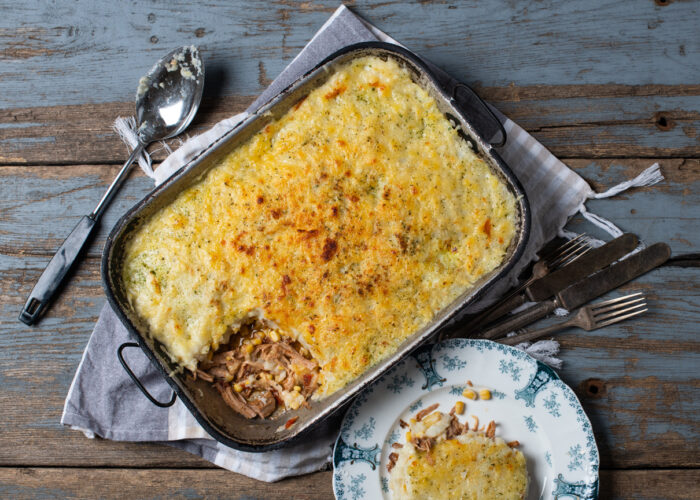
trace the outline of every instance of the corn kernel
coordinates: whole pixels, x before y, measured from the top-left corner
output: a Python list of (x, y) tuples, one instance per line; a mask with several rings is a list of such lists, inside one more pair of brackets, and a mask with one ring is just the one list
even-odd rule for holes
[(460, 401), (458, 401), (455, 405), (455, 412), (457, 415), (461, 415), (463, 414), (465, 409), (465, 405), (464, 402)]
[(474, 391), (470, 389), (465, 389), (462, 394), (465, 397), (472, 400), (476, 400), (477, 398), (477, 393)]
[(297, 385), (296, 384), (293, 388), (294, 391), (299, 392), (301, 391), (301, 387)]
[(249, 354), (254, 350), (254, 346), (251, 344), (246, 344), (244, 347), (244, 351)]
[(412, 434), (409, 430), (406, 434), (406, 441), (409, 442), (410, 442), (412, 438)]
[(412, 424), (414, 424), (418, 421), (414, 418), (410, 418), (409, 422)]
[(273, 342), (279, 342), (280, 340), (280, 335), (275, 331), (271, 331), (269, 335), (269, 336)]
[(261, 344), (262, 343), (261, 339), (256, 337), (252, 340), (252, 344), (256, 346)]
[(491, 394), (490, 390), (486, 389), (481, 389), (479, 392), (480, 398), (484, 400), (490, 400), (491, 398)]
[(233, 386), (235, 392), (241, 392), (243, 390), (243, 386), (241, 384), (237, 383)]

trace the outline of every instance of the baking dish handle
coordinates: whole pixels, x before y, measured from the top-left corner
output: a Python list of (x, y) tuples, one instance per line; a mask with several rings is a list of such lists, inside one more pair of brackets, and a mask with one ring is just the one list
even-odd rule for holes
[(122, 352), (127, 347), (139, 347), (139, 344), (132, 342), (128, 342), (121, 344), (117, 351), (118, 358), (122, 366), (132, 380), (146, 397), (155, 405), (162, 408), (166, 408), (171, 406), (175, 403), (177, 396), (174, 392), (170, 401), (166, 403), (159, 402), (151, 395), (139, 380), (127, 364)]
[[(507, 135), (502, 123), (489, 107), (487, 103), (480, 98), (473, 89), (466, 84), (457, 81), (452, 90), (452, 98), (464, 112), (464, 113), (473, 118), (477, 118), (481, 121), (487, 120), (496, 125), (495, 130), (490, 134), (490, 138), (483, 134), (485, 139), (494, 147), (502, 147), (507, 142)], [(500, 139), (495, 142), (492, 140), (500, 135)], [(464, 97), (465, 91), (468, 94)], [(460, 93), (461, 88), (464, 92)]]

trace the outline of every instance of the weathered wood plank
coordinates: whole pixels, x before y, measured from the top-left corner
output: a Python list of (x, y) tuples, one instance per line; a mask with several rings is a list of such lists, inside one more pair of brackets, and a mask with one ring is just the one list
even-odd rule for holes
[[(196, 42), (204, 51), (208, 71), (205, 103), (189, 133), (194, 134), (245, 108), (299, 50), (338, 5), (333, 1), (245, 5), (241, 2), (154, 2), (94, 4), (88, 0), (51, 2), (43, 1), (5, 6), (0, 24), (0, 81), (0, 165), (19, 165), (0, 168), (0, 398), (0, 497), (199, 496), (242, 498), (332, 498), (330, 472), (269, 485), (221, 470), (189, 454), (168, 447), (91, 440), (58, 425), (63, 399), (104, 298), (99, 279), (99, 254), (106, 234), (120, 215), (151, 188), (151, 181), (135, 173), (106, 215), (100, 232), (60, 298), (40, 325), (31, 329), (16, 321), (18, 311), (51, 254), (82, 214), (90, 211), (128, 152), (109, 127), (116, 116), (131, 114), (134, 84), (156, 58), (173, 46)], [(698, 188), (700, 179), (700, 45), (696, 27), (700, 3), (643, 1), (632, 6), (617, 2), (541, 2), (517, 5), (510, 2), (425, 2), (409, 6), (392, 0), (351, 2), (355, 10), (459, 78), (470, 83), (600, 190), (636, 174), (659, 157), (668, 182), (609, 200), (592, 200), (587, 207), (648, 241), (667, 240), (676, 253), (700, 249)], [(700, 319), (700, 290), (695, 270), (661, 269), (624, 288), (647, 290), (652, 310), (641, 319), (597, 332), (562, 334), (563, 379), (575, 389), (593, 423), (604, 466), (619, 468), (652, 467), (656, 470), (602, 470), (601, 498), (700, 498), (700, 397), (698, 323)], [(597, 233), (591, 226), (576, 219), (573, 228)], [(24, 465), (79, 467), (24, 469)], [(96, 469), (92, 467), (150, 467), (146, 469)]]
[[(90, 212), (120, 167), (114, 165), (72, 165), (68, 166), (22, 167), (0, 167), (0, 254), (51, 256), (82, 215)], [(675, 252), (688, 252), (700, 247), (700, 235), (696, 229), (700, 221), (700, 204), (697, 200), (700, 189), (700, 159), (668, 159), (659, 161), (668, 181), (654, 187), (634, 190), (615, 199), (589, 202), (589, 209), (601, 211), (628, 231), (641, 232), (650, 241), (669, 240)], [(634, 176), (653, 163), (655, 159), (630, 159), (612, 160), (568, 159), (567, 163), (600, 190)], [(89, 248), (89, 256), (99, 257), (106, 236), (120, 216), (152, 188), (152, 181), (136, 169), (106, 213), (94, 242)]]
[(220, 498), (248, 500), (262, 499), (269, 500), (316, 500), (333, 499), (331, 472), (321, 472), (288, 479), (275, 483), (266, 483), (224, 470), (140, 469), (56, 469), (34, 468), (0, 468), (0, 494), (5, 498), (43, 499), (48, 498), (112, 498), (116, 499), (131, 498), (170, 498), (174, 499), (207, 498)]
[(680, 499), (691, 500), (700, 497), (700, 471), (696, 470), (639, 470), (631, 471), (609, 470), (602, 470), (600, 474), (600, 499), (668, 500)]
[[(73, 164), (82, 163), (122, 163), (128, 155), (128, 150), (111, 127), (117, 117), (134, 115), (134, 102), (114, 102), (110, 103), (0, 109), (0, 164), (17, 164), (32, 163), (35, 157), (35, 163)], [(229, 97), (218, 99), (208, 96), (204, 101), (193, 123), (179, 139), (203, 132), (217, 122), (246, 109), (255, 97)], [(151, 146), (154, 159), (162, 160), (168, 154), (165, 149), (158, 150), (158, 146)], [(174, 147), (179, 143), (177, 139), (168, 142)]]
[[(0, 191), (4, 200), (0, 205), (0, 252), (10, 254), (26, 254), (41, 255), (55, 252), (81, 216), (90, 213), (120, 168), (116, 165), (81, 165), (33, 168), (11, 167), (0, 167)], [(144, 175), (138, 167), (134, 167), (129, 178), (106, 211), (100, 223), (96, 237), (88, 249), (88, 255), (98, 256), (108, 233), (121, 216), (153, 187), (153, 181)]]
[[(565, 365), (562, 376), (578, 393), (593, 423), (604, 465), (610, 467), (677, 467), (700, 466), (700, 451), (696, 445), (700, 436), (700, 381), (696, 372), (700, 359), (700, 345), (695, 334), (700, 315), (698, 282), (688, 278), (689, 270), (665, 268), (643, 277), (627, 288), (648, 290), (652, 299), (651, 312), (642, 319), (584, 335), (579, 332), (561, 335)], [(155, 451), (141, 454), (139, 448), (116, 445), (118, 452), (104, 452), (110, 445), (86, 440), (81, 434), (62, 429), (58, 423), (63, 401), (84, 346), (103, 302), (97, 259), (90, 259), (79, 266), (76, 275), (43, 321), (37, 327), (29, 328), (17, 322), (16, 317), (32, 284), (43, 268), (43, 258), (2, 256), (0, 260), (0, 361), (4, 369), (0, 377), (0, 419), (5, 423), (0, 429), (0, 441), (6, 444), (0, 451), (0, 463), (7, 465), (61, 465), (80, 466), (88, 463), (117, 466), (144, 465), (157, 466), (161, 464)], [(595, 395), (586, 392), (586, 380), (597, 377), (606, 389)], [(169, 464), (177, 460), (172, 451), (164, 458)]]
[[(700, 157), (700, 85), (670, 86), (649, 85), (637, 86), (566, 85), (562, 87), (545, 85), (526, 87), (486, 87), (478, 89), (481, 94), (531, 133), (559, 157)], [(133, 103), (112, 102), (108, 103), (0, 109), (0, 164), (50, 164), (119, 163), (124, 161), (128, 151), (111, 128), (115, 117), (133, 115)], [(188, 132), (190, 136), (202, 132), (218, 121), (244, 110), (253, 100), (254, 96), (234, 96), (219, 98), (207, 96), (202, 109)], [(152, 156), (161, 161), (168, 152), (162, 148)]]
[[(0, 21), (0, 79), (4, 82), (0, 108), (131, 101), (138, 79), (160, 55), (175, 46), (192, 43), (201, 45), (211, 77), (221, 95), (253, 95), (259, 93), (271, 76), (278, 74), (338, 6), (337, 0), (301, 3), (281, 1), (272, 4), (216, 1), (203, 4), (188, 1), (97, 4), (89, 0), (52, 2), (43, 1), (8, 4)], [(664, 8), (649, 0), (630, 4), (600, 0), (585, 2), (541, 2), (516, 5), (507, 0), (491, 2), (424, 2), (408, 6), (400, 1), (350, 1), (352, 8), (414, 50), (434, 60), (460, 78), (487, 86), (558, 84), (697, 84), (700, 70), (696, 63), (700, 50), (697, 33), (698, 4), (693, 2), (669, 2)]]
[[(53, 469), (33, 467), (29, 468), (0, 468), (0, 493), (9, 498), (156, 498), (220, 498), (243, 499), (286, 499), (313, 500), (332, 499), (331, 472), (319, 472), (270, 484), (261, 482), (223, 470), (140, 469)], [(602, 470), (600, 476), (600, 498), (608, 500), (628, 499), (645, 500), (691, 500), (700, 497), (700, 470), (638, 470), (634, 471)]]

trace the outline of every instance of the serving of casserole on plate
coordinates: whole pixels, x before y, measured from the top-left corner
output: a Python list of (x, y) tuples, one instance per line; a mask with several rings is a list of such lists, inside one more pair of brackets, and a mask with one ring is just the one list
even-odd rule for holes
[(128, 215), (119, 234), (118, 271), (109, 277), (119, 282), (120, 307), (128, 310), (127, 323), (163, 348), (173, 377), (211, 385), (229, 407), (248, 419), (266, 418), (328, 399), (385, 362), (419, 333), (432, 326), (438, 316), (503, 269), (523, 242), (522, 200), (511, 179), (498, 170), (460, 124), (449, 119), (441, 103), (404, 59), (386, 51), (365, 50), (323, 69), (322, 81), (288, 103), (284, 113), (259, 117), (267, 121), (235, 147), (224, 148), (200, 175), (147, 214)]
[(453, 339), (434, 344), (428, 344), (395, 365), (356, 399), (344, 416), (333, 454), (333, 485), (336, 499), (353, 498), (352, 492), (361, 492), (357, 498), (439, 500), (456, 498), (476, 500), (493, 498), (538, 500), (548, 498), (574, 498), (590, 500), (598, 499), (599, 455), (591, 424), (573, 390), (561, 381), (555, 371), (518, 349), (482, 339)]

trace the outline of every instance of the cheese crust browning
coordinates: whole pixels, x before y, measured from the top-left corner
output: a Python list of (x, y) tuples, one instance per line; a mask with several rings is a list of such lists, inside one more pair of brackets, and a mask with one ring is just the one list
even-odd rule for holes
[(408, 71), (391, 58), (363, 57), (346, 64), (280, 119), (273, 122), (227, 156), (203, 178), (144, 224), (127, 244), (123, 274), (130, 304), (149, 327), (149, 333), (165, 345), (173, 360), (192, 371), (251, 317), (262, 317), (308, 350), (320, 366), (318, 397), (332, 393), (396, 350), (397, 346), (502, 262), (517, 228), (516, 201), (504, 184), (463, 140), (426, 91), (413, 82)]

